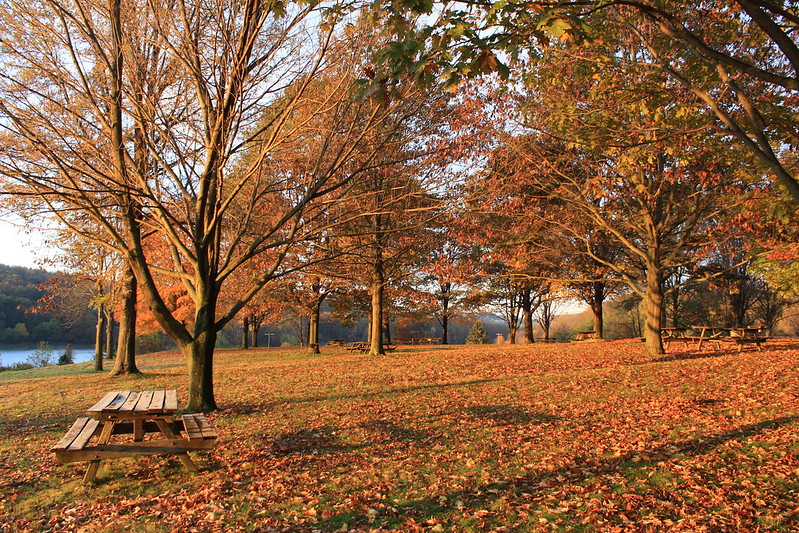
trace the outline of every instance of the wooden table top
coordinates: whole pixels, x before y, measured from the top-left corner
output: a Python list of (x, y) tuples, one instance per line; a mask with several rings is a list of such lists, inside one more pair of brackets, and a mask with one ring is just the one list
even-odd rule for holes
[(112, 391), (108, 393), (98, 402), (87, 411), (87, 415), (97, 418), (132, 418), (156, 415), (170, 415), (176, 412), (178, 408), (177, 391), (173, 389), (161, 389), (163, 390), (139, 391)]

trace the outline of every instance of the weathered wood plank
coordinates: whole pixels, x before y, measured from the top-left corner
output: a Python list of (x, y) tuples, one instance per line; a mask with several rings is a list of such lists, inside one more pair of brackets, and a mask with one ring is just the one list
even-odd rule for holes
[(61, 440), (50, 449), (54, 451), (66, 449), (71, 445), (77, 436), (81, 433), (88, 422), (93, 419), (89, 417), (79, 417), (73, 424)]
[(178, 401), (177, 392), (174, 388), (166, 391), (165, 398), (164, 409), (168, 411), (176, 411), (178, 408)]
[(140, 391), (130, 391), (130, 392), (125, 402), (120, 406), (119, 411), (129, 411), (133, 409), (138, 401), (140, 395)]
[(216, 432), (211, 423), (207, 419), (204, 414), (201, 414), (197, 420), (199, 426), (202, 432), (203, 438), (210, 439), (214, 439), (217, 437)]
[(86, 423), (83, 428), (73, 441), (67, 448), (69, 450), (75, 450), (84, 448), (95, 433), (96, 430), (99, 425), (99, 421), (94, 419), (89, 419)]
[(195, 414), (189, 414), (183, 415), (182, 419), (184, 427), (188, 435), (190, 440), (199, 439), (214, 439), (217, 437), (216, 432), (211, 423), (207, 419), (203, 413), (199, 413)]
[(105, 408), (116, 398), (120, 391), (112, 391), (107, 393), (104, 397), (88, 410), (90, 412), (101, 412)]
[(188, 414), (182, 416), (183, 424), (189, 439), (192, 440), (199, 439), (201, 440), (203, 438), (201, 430), (194, 415)]
[(149, 409), (152, 399), (153, 395), (153, 391), (142, 391), (136, 404), (133, 411), (146, 411)]
[(152, 399), (150, 403), (149, 410), (153, 412), (163, 412), (164, 408), (165, 398), (165, 392), (162, 388), (162, 390), (153, 391)]

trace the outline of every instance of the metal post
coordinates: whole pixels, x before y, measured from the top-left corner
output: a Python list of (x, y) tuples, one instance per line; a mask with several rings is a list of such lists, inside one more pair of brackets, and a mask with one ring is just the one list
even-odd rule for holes
[(265, 334), (267, 337), (267, 347), (271, 347), (271, 337), (275, 335), (274, 333), (267, 333)]

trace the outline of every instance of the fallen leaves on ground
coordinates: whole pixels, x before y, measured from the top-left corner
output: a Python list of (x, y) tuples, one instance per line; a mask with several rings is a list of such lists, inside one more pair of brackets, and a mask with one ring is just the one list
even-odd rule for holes
[(184, 369), (176, 352), (140, 357), (144, 377), (113, 378), (89, 372), (75, 374), (68, 392), (59, 377), (4, 376), (0, 388), (0, 531), (569, 531), (796, 531), (799, 521), (799, 341), (770, 341), (762, 351), (677, 351), (659, 359), (642, 355), (640, 343), (621, 342), (514, 346), (405, 347), (383, 358), (332, 349), (319, 356), (306, 356), (300, 349), (220, 350), (216, 358), (216, 394), (221, 410), (209, 415), (220, 436), (215, 450), (195, 455), (202, 473), (190, 476), (175, 458), (150, 457), (103, 462), (95, 487), (82, 486), (83, 464), (57, 466), (48, 450), (78, 415), (109, 389), (177, 388), (186, 401)]

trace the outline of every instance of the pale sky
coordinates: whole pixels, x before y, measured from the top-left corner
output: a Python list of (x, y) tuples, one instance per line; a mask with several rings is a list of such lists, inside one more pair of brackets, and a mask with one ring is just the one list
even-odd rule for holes
[(44, 234), (38, 230), (26, 231), (18, 226), (9, 223), (7, 219), (0, 219), (0, 264), (15, 266), (22, 266), (30, 268), (41, 268), (35, 260), (45, 258), (47, 253), (44, 241)]

